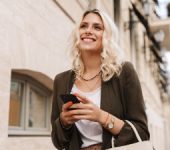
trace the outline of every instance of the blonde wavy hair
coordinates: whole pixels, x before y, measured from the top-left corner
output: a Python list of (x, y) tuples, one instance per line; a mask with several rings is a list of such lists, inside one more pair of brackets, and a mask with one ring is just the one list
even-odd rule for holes
[(96, 9), (92, 9), (94, 10), (88, 10), (85, 12), (75, 28), (71, 34), (69, 48), (70, 46), (71, 50), (70, 52), (72, 56), (72, 64), (73, 68), (72, 68), (76, 75), (76, 78), (80, 78), (82, 75), (83, 77), (84, 69), (85, 68), (81, 57), (81, 52), (78, 48), (79, 40), (80, 40), (79, 31), (80, 24), (84, 17), (90, 13), (94, 13), (101, 17), (102, 20), (104, 25), (104, 29), (102, 41), (103, 48), (101, 54), (101, 69), (102, 79), (103, 81), (107, 81), (113, 77), (115, 75), (117, 75), (117, 77), (120, 73), (122, 68), (122, 64), (124, 55), (122, 50), (119, 46), (118, 44), (119, 40), (117, 27), (116, 26), (109, 16), (104, 12), (100, 11)]

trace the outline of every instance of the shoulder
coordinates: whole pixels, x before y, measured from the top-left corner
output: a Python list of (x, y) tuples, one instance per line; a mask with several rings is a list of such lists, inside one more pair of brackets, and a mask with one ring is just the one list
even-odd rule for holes
[(132, 63), (128, 61), (126, 61), (122, 63), (122, 69), (120, 75), (120, 76), (124, 76), (136, 74), (136, 72)]
[(138, 75), (135, 69), (134, 68), (133, 64), (131, 62), (127, 61), (125, 62), (123, 62), (122, 65), (122, 69), (120, 75), (119, 73), (119, 78), (121, 82), (126, 83), (131, 83), (129, 82), (133, 83), (135, 82), (136, 83), (140, 82), (139, 81)]
[(68, 70), (60, 73), (55, 76), (53, 84), (53, 88), (58, 89), (62, 89), (62, 90), (66, 88), (67, 86), (68, 85), (73, 82), (74, 78), (74, 72), (72, 70)]
[(61, 81), (63, 81), (67, 79), (73, 74), (74, 74), (73, 70), (68, 70), (63, 72), (62, 72), (56, 75), (54, 79), (54, 82)]
[(126, 61), (122, 63), (122, 73), (124, 71), (125, 72), (134, 70), (134, 67), (132, 63), (128, 61)]

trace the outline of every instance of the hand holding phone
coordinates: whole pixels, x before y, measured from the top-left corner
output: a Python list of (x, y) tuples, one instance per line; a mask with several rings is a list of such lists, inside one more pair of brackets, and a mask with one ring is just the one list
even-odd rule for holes
[[(74, 104), (76, 103), (80, 103), (80, 102), (76, 96), (72, 94), (61, 94), (60, 96), (64, 103), (66, 103), (70, 101)], [(77, 109), (73, 107), (75, 106), (71, 105), (73, 106), (70, 106), (68, 110), (72, 110)]]

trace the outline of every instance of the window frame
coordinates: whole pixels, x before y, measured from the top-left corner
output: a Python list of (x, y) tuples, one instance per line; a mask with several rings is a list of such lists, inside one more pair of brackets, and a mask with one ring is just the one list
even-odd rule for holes
[[(52, 91), (50, 90), (46, 87), (33, 78), (25, 75), (22, 75), (18, 73), (12, 73), (11, 79), (11, 83), (12, 81), (16, 82), (23, 83), (23, 92), (21, 114), (22, 114), (21, 119), (21, 127), (10, 126), (8, 123), (8, 135), (11, 136), (49, 136), (51, 127), (50, 124), (50, 117), (52, 97)], [(39, 93), (46, 97), (46, 101), (45, 120), (44, 122), (46, 127), (44, 128), (35, 128), (29, 127), (28, 121), (29, 119), (29, 112), (30, 92), (31, 88), (34, 89)], [(11, 94), (11, 91), (10, 92)]]

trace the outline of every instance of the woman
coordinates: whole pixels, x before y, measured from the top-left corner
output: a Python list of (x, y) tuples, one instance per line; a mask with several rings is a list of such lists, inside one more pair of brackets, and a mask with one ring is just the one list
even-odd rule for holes
[[(124, 120), (129, 120), (134, 124), (143, 140), (149, 140), (149, 134), (147, 126), (147, 120), (144, 108), (144, 103), (140, 85), (137, 75), (133, 68), (132, 64), (128, 62), (123, 62), (122, 52), (118, 45), (118, 36), (116, 28), (114, 24), (106, 14), (98, 10), (94, 9), (85, 12), (80, 22), (73, 33), (72, 49), (73, 61), (73, 69), (59, 74), (55, 77), (51, 120), (52, 126), (52, 134), (51, 134), (53, 143), (57, 149), (76, 150), (96, 149), (100, 150), (111, 148), (113, 138), (114, 142), (114, 146), (120, 146), (136, 142), (138, 142), (130, 126)], [(72, 93), (79, 99), (80, 103), (74, 104), (70, 102), (64, 104), (60, 97), (61, 94), (65, 94)], [(70, 110), (69, 108), (75, 108)]]

